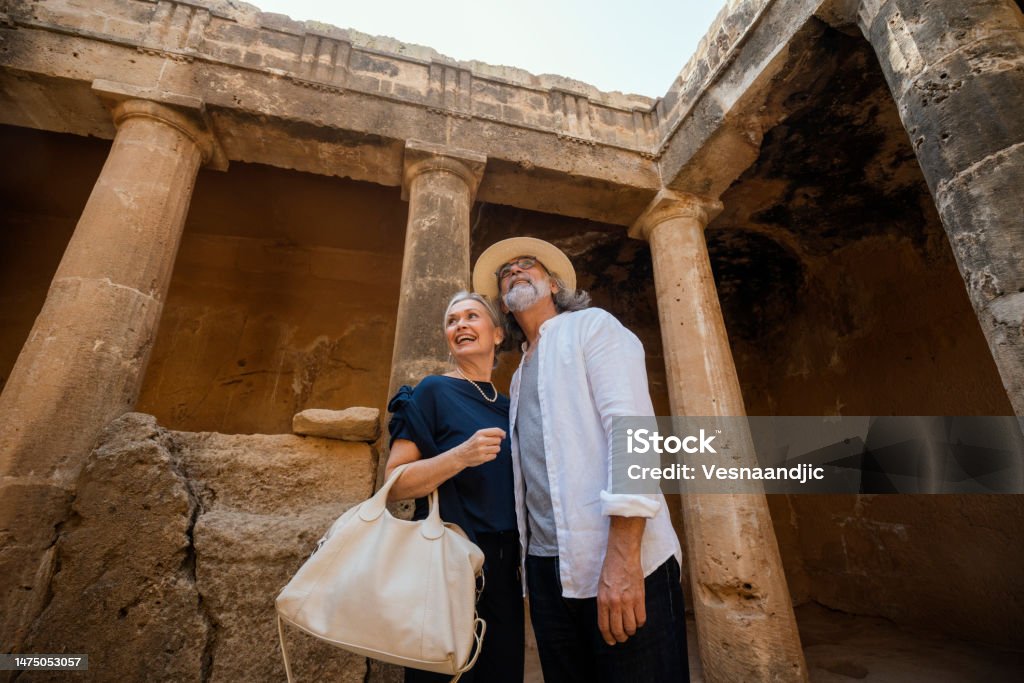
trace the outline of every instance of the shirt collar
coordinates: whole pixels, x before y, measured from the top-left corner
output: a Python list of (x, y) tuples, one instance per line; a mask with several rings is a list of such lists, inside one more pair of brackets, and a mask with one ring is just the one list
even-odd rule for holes
[[(541, 324), (538, 331), (538, 346), (545, 331), (545, 329), (554, 324), (554, 322), (560, 318), (562, 318), (565, 312), (561, 312), (550, 318)], [(528, 342), (524, 341), (521, 345), (521, 351), (524, 355), (528, 348)]]

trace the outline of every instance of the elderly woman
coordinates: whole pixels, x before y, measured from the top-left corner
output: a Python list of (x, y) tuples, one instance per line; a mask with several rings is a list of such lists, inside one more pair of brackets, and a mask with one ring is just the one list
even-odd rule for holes
[[(391, 443), (386, 475), (399, 465), (411, 463), (390, 491), (389, 500), (416, 498), (414, 520), (427, 517), (426, 496), (437, 487), (443, 520), (458, 524), (483, 551), (485, 586), (478, 604), (478, 613), (487, 623), (487, 635), (477, 663), (461, 680), (522, 682), (523, 673), (524, 623), (522, 591), (519, 579), (519, 544), (514, 503), (511, 455), (507, 433), (509, 422), (509, 401), (490, 381), (497, 351), (505, 336), (498, 313), (484, 297), (461, 291), (452, 298), (445, 312), (443, 326), (455, 369), (445, 374), (427, 376), (413, 389), (404, 385), (389, 402)], [(405, 681), (442, 681), (448, 677), (406, 668)]]

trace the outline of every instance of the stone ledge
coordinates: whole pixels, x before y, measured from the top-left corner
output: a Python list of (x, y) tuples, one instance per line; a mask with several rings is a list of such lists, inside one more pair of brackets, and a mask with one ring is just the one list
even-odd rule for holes
[(312, 436), (350, 441), (372, 442), (377, 440), (381, 434), (379, 409), (366, 407), (351, 407), (340, 411), (321, 409), (307, 409), (296, 414), (293, 418), (293, 432), (300, 435)]

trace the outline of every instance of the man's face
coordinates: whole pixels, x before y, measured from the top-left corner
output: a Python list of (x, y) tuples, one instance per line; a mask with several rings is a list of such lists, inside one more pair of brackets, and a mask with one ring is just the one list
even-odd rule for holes
[(522, 255), (508, 261), (497, 272), (499, 288), (503, 305), (514, 313), (526, 310), (551, 293), (556, 291), (556, 287), (542, 263), (532, 256)]

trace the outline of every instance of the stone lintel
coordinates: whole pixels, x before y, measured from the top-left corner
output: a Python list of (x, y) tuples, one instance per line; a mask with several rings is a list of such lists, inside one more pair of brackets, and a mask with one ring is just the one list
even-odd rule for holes
[(177, 129), (194, 141), (202, 153), (204, 166), (215, 170), (227, 171), (229, 161), (218, 140), (202, 99), (171, 92), (101, 79), (92, 81), (92, 90), (112, 112), (115, 124), (119, 126), (124, 120), (134, 117), (145, 117), (158, 120)]
[(815, 16), (824, 21), (834, 28), (841, 29), (857, 25), (859, 13), (863, 12), (866, 5), (879, 4), (876, 0), (825, 0), (815, 11)]
[(410, 187), (413, 179), (418, 175), (429, 172), (445, 172), (454, 174), (461, 178), (469, 188), (472, 202), (482, 178), (487, 159), (485, 155), (472, 151), (439, 144), (415, 140), (408, 140), (405, 145), (404, 164), (402, 179), (402, 199), (408, 202)]
[(697, 220), (703, 228), (722, 212), (723, 206), (719, 200), (662, 188), (644, 211), (629, 228), (628, 234), (631, 238), (648, 240), (654, 228), (666, 220), (677, 218), (688, 218)]
[[(628, 226), (662, 184), (655, 159), (629, 148), (625, 137), (614, 144), (601, 141), (602, 114), (589, 104), (594, 145), (555, 137), (558, 112), (549, 111), (549, 103), (538, 95), (522, 101), (525, 117), (491, 118), (482, 114), (471, 119), (448, 120), (410, 99), (347, 88), (344, 97), (302, 87), (289, 80), (258, 69), (198, 60), (191, 64), (181, 64), (131, 50), (131, 46), (29, 28), (10, 38), (11, 50), (0, 54), (0, 87), (8, 96), (10, 107), (0, 107), (0, 123), (112, 139), (116, 131), (108, 110), (90, 88), (95, 79), (110, 79), (201, 98), (228, 158), (323, 175), (345, 177), (401, 188), (405, 140), (427, 140), (473, 151), (487, 156), (486, 173), (477, 192), (477, 199), (532, 210)], [(639, 122), (653, 142), (656, 122), (647, 117)], [(234, 99), (245, 92), (245, 107)], [(72, 60), (72, 49), (81, 56)]]
[(692, 85), (677, 93), (669, 92), (674, 106), (662, 116), (662, 142), (658, 151), (662, 182), (665, 187), (709, 195), (721, 195), (758, 157), (763, 132), (772, 128), (795, 110), (799, 98), (790, 99), (791, 94), (810, 91), (816, 82), (834, 68), (821, 38), (827, 25), (814, 17), (821, 0), (795, 0), (763, 2), (758, 0), (757, 17), (744, 25), (742, 36), (737, 36), (726, 61), (713, 60), (716, 65), (704, 86)]

